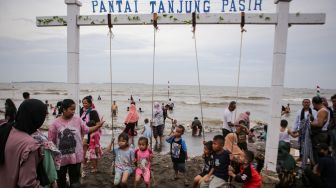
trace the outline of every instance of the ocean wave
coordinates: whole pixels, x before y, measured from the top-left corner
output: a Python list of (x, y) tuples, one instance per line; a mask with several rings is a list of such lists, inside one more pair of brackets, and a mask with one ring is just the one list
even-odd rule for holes
[(33, 95), (67, 95), (67, 93), (65, 92), (34, 92)]
[[(211, 107), (216, 106), (226, 106), (230, 103), (226, 102), (213, 102), (203, 101), (202, 104), (203, 106), (207, 106)], [(263, 106), (267, 105), (268, 104), (264, 104), (249, 102), (244, 102), (238, 101), (238, 104), (248, 105)], [(182, 101), (182, 104), (187, 105), (198, 105), (201, 103), (194, 101)]]
[[(238, 99), (249, 100), (268, 100), (271, 99), (267, 97), (255, 96), (251, 96), (245, 97), (242, 96), (238, 97)], [(223, 96), (219, 98), (228, 99), (236, 99), (236, 96)]]

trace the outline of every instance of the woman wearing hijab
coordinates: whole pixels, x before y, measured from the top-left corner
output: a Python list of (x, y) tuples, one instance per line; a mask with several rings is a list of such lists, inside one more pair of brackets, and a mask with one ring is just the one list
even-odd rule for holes
[[(90, 96), (85, 96), (82, 101), (83, 105), (82, 111), (81, 118), (86, 124), (89, 127), (93, 127), (98, 122), (100, 122), (100, 119), (98, 113), (95, 109), (92, 101), (92, 97)], [(83, 142), (83, 149), (84, 159), (83, 164), (86, 165), (87, 159), (87, 152), (90, 141), (90, 133), (86, 136), (84, 137)]]
[(5, 112), (1, 111), (0, 111), (1, 113), (5, 113), (5, 120), (2, 122), (6, 122), (10, 123), (15, 121), (15, 117), (17, 112), (17, 109), (14, 103), (11, 99), (7, 98), (9, 99), (6, 99), (5, 104)]
[(133, 137), (135, 136), (135, 130), (134, 130), (137, 123), (139, 119), (139, 117), (135, 104), (131, 104), (127, 115), (124, 122), (126, 126), (126, 127), (123, 132), (127, 133), (129, 135), (129, 139), (131, 144), (135, 144), (134, 143)]
[(244, 153), (243, 152), (239, 147), (238, 145), (238, 141), (237, 134), (235, 133), (229, 133), (225, 138), (224, 149), (230, 152), (233, 158), (232, 160), (239, 162), (243, 157)]
[(156, 144), (157, 145), (158, 143), (157, 138), (159, 135), (160, 139), (160, 144), (157, 146), (160, 148), (163, 142), (161, 141), (163, 141), (164, 123), (164, 117), (162, 108), (158, 102), (156, 102), (154, 103), (153, 116), (154, 116), (152, 121), (153, 123), (153, 132)]
[(17, 112), (15, 124), (6, 123), (0, 127), (0, 167), (1, 187), (11, 188), (20, 187), (41, 187), (50, 183), (46, 174), (43, 168), (42, 159), (40, 152), (40, 146), (36, 140), (31, 135), (41, 127), (45, 119), (46, 106), (42, 101), (34, 99), (28, 99), (21, 104)]

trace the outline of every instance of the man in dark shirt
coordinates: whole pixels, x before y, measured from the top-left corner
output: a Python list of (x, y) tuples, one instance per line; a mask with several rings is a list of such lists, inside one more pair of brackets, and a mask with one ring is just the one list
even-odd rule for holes
[(214, 165), (207, 176), (205, 177), (203, 182), (201, 183), (200, 188), (208, 188), (223, 187), (225, 186), (227, 182), (229, 177), (228, 174), (228, 167), (230, 163), (230, 161), (229, 152), (223, 149), (224, 145), (224, 137), (221, 135), (216, 135), (213, 139), (213, 145), (212, 145), (214, 153), (213, 157), (214, 159)]
[(319, 158), (318, 163), (315, 165), (313, 171), (309, 170), (311, 169), (306, 169), (305, 172), (306, 175), (308, 180), (309, 180), (312, 187), (316, 187), (331, 188), (335, 187), (336, 183), (336, 163), (335, 159), (330, 156), (328, 145), (324, 143), (321, 143), (319, 147), (319, 154), (318, 152)]

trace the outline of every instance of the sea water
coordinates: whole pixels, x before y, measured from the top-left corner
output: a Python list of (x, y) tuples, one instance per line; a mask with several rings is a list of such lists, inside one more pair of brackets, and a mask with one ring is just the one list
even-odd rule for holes
[[(198, 86), (184, 85), (170, 85), (168, 98), (168, 85), (155, 85), (154, 90), (154, 102), (167, 103), (170, 97), (175, 106), (173, 111), (168, 114), (171, 118), (177, 119), (179, 124), (184, 124), (187, 128), (195, 116), (201, 119), (201, 115)], [(57, 102), (67, 98), (67, 83), (0, 83), (0, 109), (4, 111), (4, 105), (6, 98), (11, 98), (18, 107), (23, 100), (22, 93), (26, 91), (30, 93), (31, 98), (39, 99), (43, 101), (48, 100), (49, 104), (55, 106)], [(113, 84), (112, 98), (116, 101), (119, 108), (118, 116), (114, 120), (114, 124), (122, 127), (127, 113), (126, 109), (129, 104), (130, 95), (132, 95), (136, 103), (137, 108), (141, 107), (144, 112), (140, 113), (139, 127), (141, 132), (144, 119), (146, 118), (150, 119), (152, 115), (152, 86), (148, 84)], [(204, 119), (204, 125), (207, 127), (214, 127), (220, 129), (222, 125), (224, 108), (227, 108), (229, 102), (236, 99), (236, 88), (225, 86), (202, 86), (202, 103)], [(237, 116), (242, 112), (247, 111), (251, 112), (250, 119), (254, 122), (270, 122), (270, 88), (254, 87), (240, 87), (237, 103)], [(103, 117), (107, 124), (111, 124), (111, 104), (110, 99), (111, 93), (110, 88), (110, 84), (80, 84), (80, 98), (91, 95), (96, 108), (100, 116)], [(291, 113), (285, 117), (288, 121), (291, 128), (295, 118), (296, 112), (302, 108), (301, 104), (303, 99), (307, 98), (311, 99), (316, 93), (315, 89), (301, 89), (285, 88), (283, 98), (281, 103), (285, 106), (290, 103)], [(336, 90), (321, 89), (321, 95), (329, 98), (336, 93)], [(103, 134), (103, 145), (106, 145), (112, 132), (104, 129)], [(49, 115), (45, 123), (46, 128), (54, 118), (51, 109), (49, 109)], [(191, 146), (193, 144), (199, 145), (194, 139), (187, 139)], [(170, 120), (167, 120), (167, 132), (169, 133)], [(98, 96), (103, 100), (97, 100)], [(184, 136), (189, 136), (189, 132)], [(0, 117), (3, 118), (3, 113)]]

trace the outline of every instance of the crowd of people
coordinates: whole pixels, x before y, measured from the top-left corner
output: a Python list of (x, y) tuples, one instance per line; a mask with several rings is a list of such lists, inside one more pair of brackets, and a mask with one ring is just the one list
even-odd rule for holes
[[(31, 99), (28, 92), (23, 93), (24, 100), (18, 109), (10, 98), (5, 101), (5, 119), (0, 121), (0, 167), (1, 187), (80, 187), (80, 179), (88, 173), (82, 170), (89, 164), (90, 173), (97, 173), (98, 163), (104, 152), (112, 152), (114, 169), (114, 184), (123, 187), (128, 187), (129, 178), (134, 174), (134, 188), (144, 181), (146, 187), (151, 187), (151, 160), (155, 157), (155, 153), (151, 150), (154, 144), (159, 148), (166, 143), (169, 147), (174, 171), (172, 181), (176, 180), (181, 174), (184, 179), (184, 186), (188, 186), (192, 183), (188, 181), (186, 163), (188, 156), (187, 144), (184, 138), (185, 127), (177, 123), (176, 119), (169, 117), (167, 111), (172, 110), (169, 105), (161, 105), (156, 101), (153, 106), (153, 118), (145, 118), (143, 128), (136, 142), (134, 139), (137, 134), (135, 130), (139, 120), (139, 116), (134, 99), (130, 100), (129, 109), (124, 121), (125, 127), (122, 133), (118, 135), (117, 140), (113, 138), (105, 151), (103, 151), (100, 142), (104, 121), (96, 109), (91, 96), (83, 97), (79, 116), (75, 115), (76, 103), (71, 99), (65, 99), (54, 107), (58, 109), (57, 116), (49, 127), (47, 136), (39, 131), (47, 115), (49, 104), (36, 99)], [(336, 95), (331, 96), (332, 106), (329, 107), (327, 99), (319, 96), (302, 100), (302, 109), (298, 111), (292, 128), (288, 127), (289, 122), (285, 119), (280, 121), (277, 169), (279, 181), (276, 187), (295, 187), (295, 180), (298, 173), (306, 186), (315, 187), (333, 187), (336, 183)], [(224, 187), (234, 182), (241, 183), (243, 187), (257, 188), (261, 186), (262, 180), (260, 172), (263, 167), (263, 159), (250, 150), (248, 143), (255, 143), (254, 129), (250, 124), (250, 112), (246, 111), (240, 114), (235, 119), (236, 102), (232, 100), (224, 111), (222, 133), (214, 136), (212, 140), (203, 140), (203, 169), (195, 176), (192, 187)], [(204, 130), (200, 121), (195, 117), (191, 125), (193, 136), (201, 136)], [(298, 138), (300, 156), (296, 161), (290, 153), (292, 138)], [(170, 119), (173, 123), (170, 133), (165, 139), (164, 132), (166, 119)], [(111, 109), (112, 116), (117, 116), (118, 108), (114, 100)], [(267, 127), (265, 125), (263, 134), (258, 137), (262, 140), (267, 140)], [(153, 136), (155, 143), (151, 143)]]

